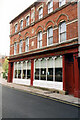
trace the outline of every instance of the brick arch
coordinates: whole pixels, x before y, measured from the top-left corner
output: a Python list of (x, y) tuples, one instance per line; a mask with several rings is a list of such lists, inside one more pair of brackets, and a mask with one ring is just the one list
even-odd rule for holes
[(28, 32), (27, 31), (24, 35), (24, 39), (26, 39), (26, 37), (30, 37), (30, 33)]
[(45, 32), (47, 30), (49, 26), (55, 27), (54, 26), (54, 21), (50, 20), (46, 23), (45, 28)]
[(68, 15), (63, 13), (64, 14), (60, 14), (56, 21), (56, 25), (58, 26), (61, 22), (65, 21), (68, 22), (69, 20), (69, 16)]
[(43, 33), (44, 27), (40, 25), (40, 27), (39, 25), (35, 31), (35, 34), (38, 34), (39, 31), (42, 31)]

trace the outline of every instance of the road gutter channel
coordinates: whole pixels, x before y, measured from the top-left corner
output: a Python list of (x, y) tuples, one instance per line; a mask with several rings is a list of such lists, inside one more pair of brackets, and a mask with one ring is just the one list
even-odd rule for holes
[[(63, 100), (56, 98), (50, 96), (45, 94), (46, 93), (43, 94), (37, 93), (30, 91), (18, 88), (8, 85), (1, 84), (3, 85), (1, 86), (5, 86), (9, 88), (10, 88), (24, 92), (25, 92), (32, 95), (38, 96), (43, 98), (47, 98), (47, 99), (51, 100), (62, 103), (74, 106), (80, 108), (80, 104), (78, 104), (66, 101), (67, 100)], [(53, 92), (53, 94), (54, 94), (54, 93)]]

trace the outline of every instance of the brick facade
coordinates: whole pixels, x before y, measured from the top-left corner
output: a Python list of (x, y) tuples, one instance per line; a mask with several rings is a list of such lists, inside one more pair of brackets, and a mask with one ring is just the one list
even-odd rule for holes
[[(59, 2), (53, 2), (53, 10), (49, 15), (48, 12), (48, 2), (35, 2), (29, 7), (15, 18), (10, 22), (10, 55), (9, 60), (11, 63), (11, 64), (15, 62), (16, 61), (25, 60), (29, 59), (33, 60), (38, 57), (38, 58), (43, 56), (47, 57), (51, 55), (52, 56), (56, 55), (60, 55), (64, 56), (66, 54), (74, 54), (75, 52), (78, 53), (78, 24), (77, 7), (77, 2), (66, 2), (63, 6), (59, 7)], [(66, 41), (61, 43), (59, 41), (59, 26), (62, 21), (65, 21), (66, 23)], [(53, 45), (49, 46), (47, 46), (47, 31), (50, 26), (53, 28)], [(39, 31), (42, 31), (42, 48), (38, 48), (37, 42), (38, 36)], [(29, 38), (29, 51), (27, 52), (25, 52), (25, 41), (28, 36)], [(39, 10), (40, 6), (43, 7), (43, 16), (39, 21)], [(22, 52), (23, 53), (19, 54), (19, 43), (21, 39), (22, 41)], [(29, 26), (26, 26), (26, 17), (28, 14), (30, 18), (29, 22)], [(14, 45), (15, 41), (17, 44), (17, 52), (15, 56), (14, 54)], [(20, 30), (20, 20), (23, 19), (23, 28), (24, 29)], [(65, 57), (63, 57), (64, 63), (63, 61), (64, 69), (63, 74), (65, 74), (65, 69), (66, 69), (64, 64), (68, 64), (65, 61)], [(33, 61), (31, 62), (32, 74), (34, 70), (33, 71), (34, 62)], [(15, 26), (16, 22), (18, 26), (17, 32), (15, 34)], [(76, 95), (73, 93), (75, 96), (79, 97), (80, 94), (77, 93), (79, 93), (78, 88)], [(65, 86), (65, 83), (64, 83), (63, 88), (64, 88), (63, 90), (69, 89)], [(31, 80), (32, 78), (31, 86), (33, 83), (33, 77), (31, 73)], [(32, 20), (32, 11), (34, 14), (33, 13), (34, 18)], [(65, 79), (65, 75), (63, 75), (63, 77), (64, 81), (66, 81)], [(10, 67), (10, 62), (9, 65)], [(10, 68), (11, 70), (11, 67)], [(77, 69), (78, 71), (78, 68)], [(78, 81), (78, 78), (77, 79)], [(9, 79), (8, 80), (9, 82)], [(11, 80), (10, 81), (11, 83)]]

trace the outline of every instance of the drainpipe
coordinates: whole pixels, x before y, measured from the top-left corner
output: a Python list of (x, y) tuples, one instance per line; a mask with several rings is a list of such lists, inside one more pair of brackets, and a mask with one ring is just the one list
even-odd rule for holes
[(78, 10), (77, 8), (78, 16), (78, 45), (79, 43), (78, 52), (79, 52), (78, 55), (78, 59), (79, 71), (80, 73), (80, 0), (78, 0), (77, 5)]

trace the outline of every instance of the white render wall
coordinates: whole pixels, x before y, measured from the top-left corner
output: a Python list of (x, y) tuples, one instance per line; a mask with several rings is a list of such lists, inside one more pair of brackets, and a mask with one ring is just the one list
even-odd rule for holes
[(30, 85), (30, 80), (25, 79), (21, 79), (15, 78), (13, 79), (13, 83), (25, 85)]
[(33, 82), (33, 86), (36, 86), (46, 88), (52, 88), (58, 90), (63, 90), (63, 82), (59, 82), (49, 81), (38, 80), (34, 80)]

